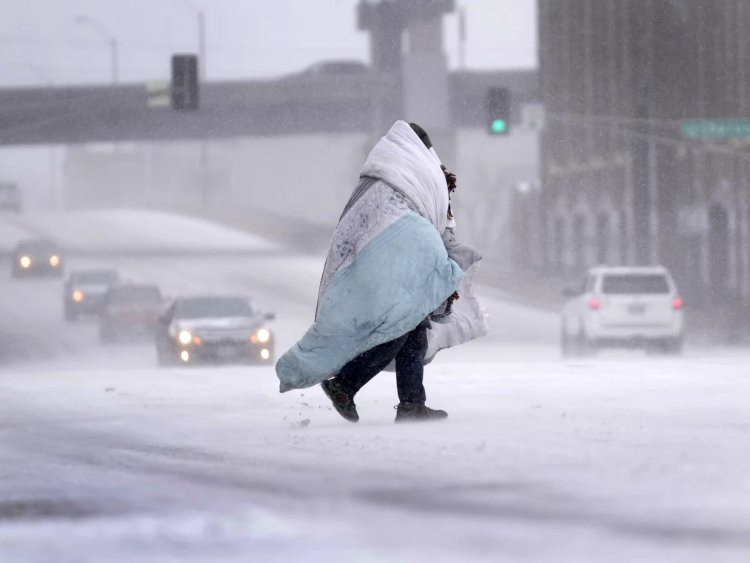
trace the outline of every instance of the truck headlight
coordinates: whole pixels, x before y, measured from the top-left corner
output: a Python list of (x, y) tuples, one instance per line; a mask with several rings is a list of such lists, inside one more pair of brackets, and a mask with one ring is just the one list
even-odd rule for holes
[(264, 328), (262, 328), (257, 331), (256, 335), (259, 342), (263, 343), (267, 342), (270, 338), (270, 331)]

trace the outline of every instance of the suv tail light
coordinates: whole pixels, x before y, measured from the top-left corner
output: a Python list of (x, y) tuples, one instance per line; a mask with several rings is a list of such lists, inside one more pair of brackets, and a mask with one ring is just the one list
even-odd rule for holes
[(683, 300), (679, 297), (675, 297), (672, 302), (672, 308), (675, 310), (679, 310), (683, 308), (684, 304)]
[(599, 310), (601, 307), (601, 301), (597, 299), (591, 299), (589, 302), (589, 308), (593, 310)]

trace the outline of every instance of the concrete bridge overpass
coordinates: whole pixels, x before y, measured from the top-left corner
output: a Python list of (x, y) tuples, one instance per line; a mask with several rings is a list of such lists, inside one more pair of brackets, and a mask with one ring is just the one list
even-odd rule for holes
[[(370, 71), (352, 74), (332, 74), (318, 75), (302, 73), (275, 80), (236, 82), (212, 82), (201, 84), (201, 108), (194, 112), (177, 112), (168, 107), (150, 107), (147, 86), (143, 84), (111, 86), (0, 89), (0, 146), (42, 144), (61, 144), (116, 141), (141, 141), (195, 139), (217, 139), (322, 132), (371, 132), (379, 134), (374, 118), (375, 95), (381, 85)], [(509, 71), (505, 72), (454, 72), (448, 76), (449, 122), (454, 129), (483, 126), (485, 118), (484, 99), (488, 86), (504, 85), (511, 89), (516, 107), (523, 103), (538, 101), (537, 77), (535, 71)]]

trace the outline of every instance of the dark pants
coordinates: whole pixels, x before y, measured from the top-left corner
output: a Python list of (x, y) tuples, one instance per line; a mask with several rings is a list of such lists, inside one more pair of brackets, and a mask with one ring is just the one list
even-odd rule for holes
[(395, 359), (398, 397), (402, 403), (415, 403), (424, 404), (426, 396), (423, 384), (424, 360), (427, 347), (427, 337), (426, 332), (429, 324), (426, 320), (410, 332), (396, 339), (377, 346), (361, 354), (346, 364), (335, 378), (336, 382), (340, 389), (352, 397), (369, 381)]

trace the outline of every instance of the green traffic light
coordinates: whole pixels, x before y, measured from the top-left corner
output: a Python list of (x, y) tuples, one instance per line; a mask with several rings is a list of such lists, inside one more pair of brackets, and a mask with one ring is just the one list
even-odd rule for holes
[(504, 134), (507, 130), (507, 124), (505, 120), (501, 119), (494, 119), (491, 124), (491, 130), (493, 134)]

